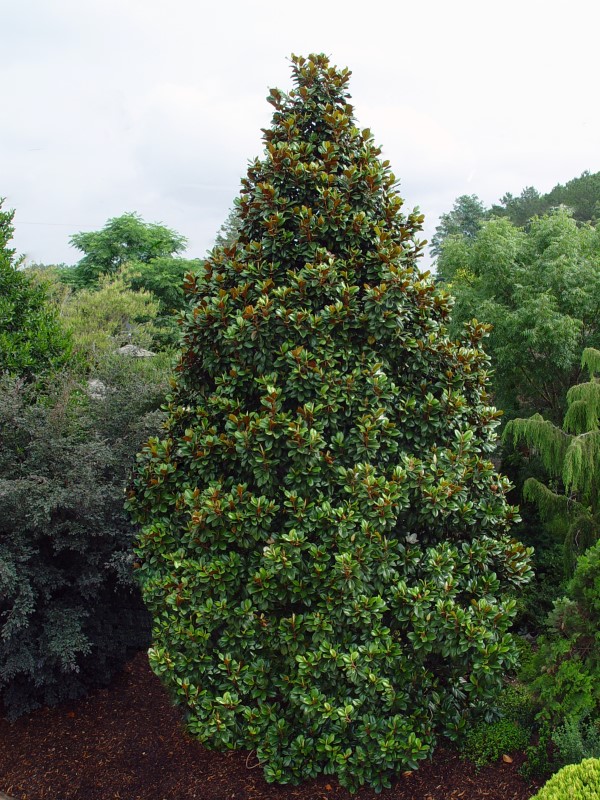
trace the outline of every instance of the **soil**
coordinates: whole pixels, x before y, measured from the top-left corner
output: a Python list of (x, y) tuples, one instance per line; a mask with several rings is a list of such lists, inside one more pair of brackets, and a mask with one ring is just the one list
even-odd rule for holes
[(421, 765), (418, 771), (398, 778), (391, 789), (378, 794), (364, 788), (352, 796), (328, 775), (294, 787), (267, 784), (253, 754), (242, 752), (217, 753), (207, 750), (187, 735), (182, 727), (180, 714), (173, 706), (157, 678), (150, 672), (145, 653), (139, 653), (110, 686), (71, 704), (37, 711), (11, 724), (0, 718), (0, 789), (16, 800), (206, 800), (348, 800), (499, 800), (528, 800), (538, 787), (524, 780), (517, 772), (524, 756), (512, 753), (512, 763), (500, 762), (478, 771), (452, 751), (438, 749), (432, 760)]

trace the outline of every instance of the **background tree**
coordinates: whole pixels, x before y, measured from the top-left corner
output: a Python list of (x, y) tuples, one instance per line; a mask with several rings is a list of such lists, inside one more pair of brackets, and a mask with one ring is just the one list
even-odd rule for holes
[(431, 242), (430, 252), (436, 259), (440, 254), (442, 244), (451, 236), (461, 236), (468, 240), (473, 239), (476, 235), (482, 222), (485, 218), (485, 209), (480, 199), (475, 195), (463, 195), (457, 198), (451, 211), (442, 215)]
[(235, 204), (230, 210), (226, 219), (220, 228), (215, 239), (215, 246), (231, 246), (237, 238), (241, 227), (241, 221), (238, 207)]
[(289, 95), (272, 88), (273, 124), (265, 133), (265, 157), (251, 163), (239, 199), (240, 229), (232, 245), (215, 248), (186, 288), (195, 305), (187, 313), (164, 439), (151, 439), (142, 451), (129, 505), (142, 526), (139, 543), (140, 579), (154, 622), (151, 664), (186, 710), (189, 730), (210, 746), (254, 748), (269, 781), (295, 782), (320, 772), (337, 773), (343, 785), (386, 785), (398, 768), (414, 768), (442, 736), (457, 737), (478, 704), (489, 703), (516, 653), (508, 630), (515, 604), (510, 595), (529, 578), (527, 551), (509, 535), (516, 512), (505, 501), (506, 483), (486, 457), (493, 449), (497, 412), (487, 404), (487, 360), (479, 345), (486, 327), (474, 325), (460, 345), (448, 340), (449, 297), (416, 269), (422, 216), (402, 211), (393, 176), (368, 130), (357, 129), (347, 95), (348, 71), (330, 67), (326, 56), (292, 57), (295, 87)]
[(551, 214), (532, 220), (527, 231), (516, 227), (507, 219), (496, 219), (484, 223), (475, 238), (453, 237), (444, 243), (437, 264), (438, 276), (450, 288), (456, 299), (451, 334), (457, 337), (464, 322), (474, 317), (493, 325), (488, 347), (494, 370), (493, 382), (496, 401), (509, 415), (540, 412), (557, 424), (564, 415), (567, 389), (581, 379), (580, 354), (584, 348), (600, 346), (600, 230), (588, 225), (578, 225), (564, 209)]
[(13, 224), (14, 211), (2, 211), (3, 199), (0, 198), (0, 372), (29, 377), (49, 370), (58, 368), (69, 359), (70, 338), (60, 325), (56, 309), (51, 304), (44, 284), (31, 281), (25, 273), (19, 269), (20, 261), (16, 258), (14, 249), (8, 247), (14, 232)]
[[(547, 202), (537, 189), (531, 186), (524, 188), (519, 196), (515, 197), (511, 193), (507, 193), (500, 199), (500, 205), (493, 205), (490, 211), (490, 216), (508, 217), (513, 224), (519, 227), (525, 226), (533, 216), (538, 216), (549, 211), (553, 206)], [(556, 207), (560, 203), (555, 203)]]
[(110, 219), (101, 231), (81, 232), (73, 235), (70, 240), (71, 244), (85, 254), (77, 266), (64, 275), (64, 279), (78, 287), (89, 287), (95, 285), (101, 275), (115, 273), (128, 262), (148, 263), (154, 259), (170, 257), (184, 250), (187, 242), (186, 238), (172, 230), (158, 223), (146, 223), (136, 213), (128, 213), (118, 217)]
[(582, 175), (569, 181), (564, 185), (558, 184), (548, 193), (542, 194), (533, 187), (526, 187), (517, 198), (508, 192), (501, 200), (499, 204), (493, 205), (486, 214), (489, 216), (507, 216), (516, 226), (525, 226), (535, 216), (540, 216), (563, 206), (570, 212), (575, 220), (579, 222), (595, 222), (600, 215), (600, 172), (592, 173), (585, 171)]

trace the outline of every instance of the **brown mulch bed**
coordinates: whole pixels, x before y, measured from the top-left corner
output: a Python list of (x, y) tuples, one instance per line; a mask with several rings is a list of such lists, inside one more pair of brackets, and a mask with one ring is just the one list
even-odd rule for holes
[(165, 691), (150, 670), (144, 653), (139, 653), (110, 687), (66, 706), (34, 712), (12, 724), (0, 719), (0, 789), (17, 800), (206, 800), (348, 800), (451, 800), (528, 800), (537, 787), (525, 781), (517, 772), (523, 758), (514, 753), (513, 763), (500, 762), (478, 772), (450, 751), (438, 750), (431, 762), (425, 762), (418, 771), (406, 777), (399, 777), (392, 788), (378, 795), (364, 788), (352, 796), (333, 779), (325, 776), (296, 787), (265, 784), (261, 769), (253, 768), (256, 759), (244, 752), (220, 753), (208, 751), (184, 733), (177, 710), (173, 708)]

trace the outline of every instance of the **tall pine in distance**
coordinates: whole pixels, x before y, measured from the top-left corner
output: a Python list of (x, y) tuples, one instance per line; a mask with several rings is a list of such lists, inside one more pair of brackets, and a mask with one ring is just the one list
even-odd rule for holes
[(487, 359), (479, 344), (487, 329), (473, 322), (468, 340), (459, 345), (446, 336), (451, 300), (417, 269), (422, 215), (403, 212), (395, 178), (368, 130), (357, 129), (347, 91), (350, 71), (331, 67), (326, 56), (292, 57), (294, 87), (288, 94), (272, 88), (273, 122), (264, 133), (265, 155), (251, 163), (237, 202), (240, 229), (233, 243), (212, 249), (199, 276), (189, 276), (185, 287), (193, 303), (184, 320), (183, 347), (175, 374), (164, 438), (150, 440), (141, 453), (128, 504), (141, 527), (138, 550), (142, 591), (155, 620), (150, 663), (186, 711), (188, 730), (209, 747), (254, 749), (268, 781), (296, 783), (325, 771), (352, 789), (366, 782), (380, 790), (399, 770), (416, 768), (442, 737), (459, 737), (470, 715), (490, 702), (516, 653), (508, 629), (516, 606), (511, 595), (530, 578), (529, 554), (509, 533), (517, 512), (504, 499), (508, 485), (491, 464), (498, 413), (487, 404)]

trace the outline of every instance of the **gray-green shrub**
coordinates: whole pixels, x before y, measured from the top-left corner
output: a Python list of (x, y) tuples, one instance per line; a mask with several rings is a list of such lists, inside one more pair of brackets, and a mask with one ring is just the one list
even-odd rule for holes
[(50, 705), (81, 695), (96, 686), (106, 684), (129, 655), (148, 644), (149, 619), (132, 579), (132, 526), (123, 509), (125, 482), (137, 449), (145, 438), (159, 427), (158, 399), (165, 387), (143, 378), (138, 364), (114, 360), (95, 375), (104, 382), (105, 392), (94, 400), (84, 386), (66, 374), (57, 375), (46, 387), (46, 393), (19, 380), (6, 378), (0, 382), (0, 696), (6, 714), (12, 718), (41, 705)]

